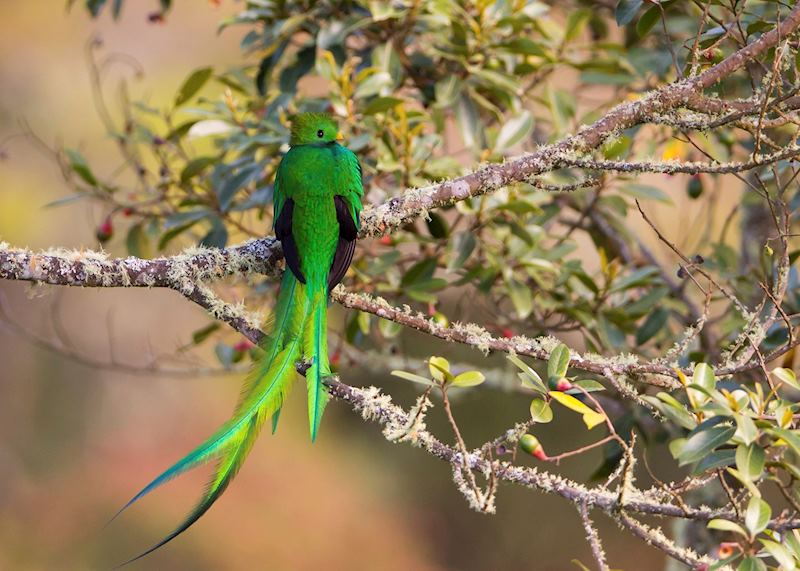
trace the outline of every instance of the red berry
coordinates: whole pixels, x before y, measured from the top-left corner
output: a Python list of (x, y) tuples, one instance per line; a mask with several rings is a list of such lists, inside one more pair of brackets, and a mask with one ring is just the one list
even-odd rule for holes
[(133, 215), (135, 211), (134, 210), (132, 207), (127, 207), (122, 210), (124, 216), (129, 217)]
[(541, 460), (546, 460), (547, 456), (537, 438), (530, 434), (525, 434), (520, 438), (519, 443), (520, 448), (527, 453)]
[(96, 234), (98, 241), (102, 242), (106, 242), (112, 237), (113, 233), (113, 227), (111, 218), (109, 215), (97, 229)]
[(514, 332), (511, 328), (507, 327), (506, 327), (502, 329), (502, 336), (507, 339), (511, 339), (515, 336)]
[(333, 366), (338, 366), (341, 361), (341, 352), (337, 350), (330, 357), (330, 364)]
[(248, 339), (244, 338), (237, 342), (234, 346), (234, 350), (238, 352), (243, 353), (250, 350), (255, 345)]
[(572, 383), (566, 378), (562, 377), (557, 381), (556, 386), (556, 390), (562, 392), (569, 390), (573, 387)]
[(392, 244), (392, 237), (389, 235), (384, 235), (379, 240), (380, 244), (387, 246), (391, 246)]

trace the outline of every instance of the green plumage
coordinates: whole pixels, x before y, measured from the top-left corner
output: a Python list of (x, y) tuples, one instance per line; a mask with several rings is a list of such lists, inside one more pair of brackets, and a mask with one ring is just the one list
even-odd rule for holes
[(336, 142), (340, 138), (336, 122), (328, 114), (300, 114), (293, 123), (290, 148), (278, 167), (274, 188), (274, 229), (283, 246), (287, 264), (275, 310), (274, 327), (264, 346), (264, 355), (254, 366), (246, 380), (232, 418), (207, 440), (155, 479), (132, 499), (120, 512), (159, 486), (187, 471), (211, 460), (217, 460), (216, 470), (201, 500), (181, 525), (160, 542), (129, 562), (144, 556), (165, 544), (187, 529), (204, 514), (225, 490), (240, 468), (266, 419), (272, 418), (274, 432), (283, 402), (295, 377), (295, 364), (302, 360), (309, 364), (306, 374), (310, 436), (315, 441), (328, 395), (323, 381), (330, 373), (327, 344), (327, 307), (330, 288), (341, 280), (351, 260), (359, 222), (362, 194), (361, 170), (356, 155)]

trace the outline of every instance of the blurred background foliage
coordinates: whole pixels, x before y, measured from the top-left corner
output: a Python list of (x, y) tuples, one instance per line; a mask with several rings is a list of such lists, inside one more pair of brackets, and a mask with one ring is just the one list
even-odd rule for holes
[[(366, 199), (370, 204), (523, 152), (571, 133), (612, 107), (688, 71), (712, 65), (773, 24), (780, 9), (776, 2), (713, 2), (713, 18), (698, 30), (702, 2), (368, 1), (124, 2), (120, 0), (72, 1), (67, 13), (33, 5), (0, 7), (2, 145), (0, 231), (1, 238), (20, 245), (104, 247), (113, 255), (159, 256), (196, 244), (219, 247), (271, 233), (272, 175), (287, 145), (290, 117), (301, 110), (327, 110), (336, 115), (364, 168)], [(685, 300), (702, 303), (655, 247), (652, 234), (631, 211), (639, 198), (667, 234), (748, 300), (761, 293), (755, 279), (770, 281), (773, 261), (756, 234), (765, 209), (729, 177), (599, 174), (586, 185), (584, 174), (567, 169), (435, 212), (386, 238), (362, 242), (346, 285), (424, 311), (439, 320), (476, 321), (498, 336), (557, 334), (575, 347), (607, 354), (632, 351), (649, 358), (666, 352), (693, 318)], [(305, 443), (302, 414), (293, 398), (285, 435), (265, 440), (225, 500), (185, 538), (140, 564), (143, 568), (240, 569), (255, 561), (274, 562), (274, 568), (524, 568), (571, 569), (570, 558), (589, 559), (577, 518), (559, 500), (503, 489), (495, 518), (470, 513), (451, 484), (449, 470), (415, 451), (392, 447), (340, 407), (328, 417), (325, 441), (312, 448)], [(100, 525), (139, 484), (227, 415), (238, 376), (194, 375), (181, 380), (69, 362), (26, 344), (7, 326), (0, 353), (10, 364), (0, 375), (0, 425), (11, 440), (0, 444), (0, 528), (0, 564), (9, 568), (80, 568), (106, 565), (165, 530), (180, 510), (170, 502), (150, 503), (107, 532)], [(166, 292), (140, 292), (64, 293), (30, 305), (20, 284), (1, 284), (17, 317), (30, 329), (48, 334), (57, 315), (80, 354), (92, 361), (139, 362), (144, 353), (160, 365), (177, 351), (179, 366), (239, 370), (248, 346)], [(516, 371), (497, 356), (484, 361), (466, 349), (438, 344), (366, 314), (340, 312), (334, 358), (348, 384), (384, 384), (403, 401), (417, 389), (387, 378), (390, 368), (419, 369), (432, 351), (481, 365), (493, 390), (464, 392), (455, 405), (468, 440), (486, 439), (528, 414), (529, 399), (516, 393)], [(750, 134), (732, 128), (680, 137), (669, 127), (649, 126), (627, 130), (606, 143), (597, 156), (616, 159), (726, 160), (753, 152)], [(635, 427), (653, 446), (652, 464), (668, 479), (676, 474), (663, 444), (671, 436), (628, 403), (611, 401), (620, 431)], [(662, 556), (600, 524), (614, 566), (628, 569), (658, 567)], [(715, 337), (698, 341), (683, 363), (719, 353), (745, 321), (715, 298)], [(258, 279), (250, 284), (227, 283), (222, 294), (268, 313), (277, 282)], [(590, 440), (578, 420), (559, 418), (537, 432), (543, 442), (572, 449)], [(583, 480), (609, 472), (620, 452), (611, 446), (562, 466), (564, 473)], [(758, 69), (721, 87), (726, 98), (748, 95), (761, 79)], [(786, 312), (798, 312), (795, 269)], [(723, 23), (735, 17), (743, 25), (741, 38), (729, 33)], [(181, 485), (168, 489), (188, 504), (194, 492)], [(779, 321), (769, 340), (774, 348), (787, 334)], [(586, 186), (569, 193), (545, 192), (555, 184)]]

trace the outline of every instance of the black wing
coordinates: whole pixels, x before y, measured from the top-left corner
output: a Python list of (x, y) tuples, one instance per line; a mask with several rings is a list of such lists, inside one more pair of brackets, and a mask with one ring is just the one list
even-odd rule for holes
[(358, 231), (349, 207), (346, 201), (343, 197), (337, 195), (334, 198), (337, 220), (339, 225), (339, 237), (336, 250), (333, 259), (328, 278), (328, 291), (332, 290), (343, 278), (352, 261)]
[(297, 247), (292, 231), (292, 223), (294, 204), (293, 199), (289, 198), (285, 202), (277, 219), (275, 225), (276, 236), (281, 242), (284, 255), (287, 266), (301, 283), (306, 283), (306, 279), (301, 270), (299, 253)]

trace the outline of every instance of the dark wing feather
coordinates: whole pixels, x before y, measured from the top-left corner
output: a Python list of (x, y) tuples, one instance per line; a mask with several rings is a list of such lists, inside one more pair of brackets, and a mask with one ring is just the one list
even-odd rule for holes
[(337, 195), (334, 198), (337, 219), (340, 229), (340, 237), (350, 241), (356, 240), (358, 232), (357, 226), (352, 216), (350, 207), (344, 197)]
[(284, 256), (287, 266), (301, 283), (306, 283), (305, 277), (302, 273), (299, 254), (295, 240), (292, 231), (292, 225), (294, 202), (290, 197), (285, 202), (281, 210), (275, 223), (275, 228), (276, 236), (281, 242)]
[(349, 207), (346, 201), (343, 197), (337, 195), (334, 198), (337, 219), (339, 226), (339, 238), (329, 273), (328, 280), (328, 287), (329, 291), (341, 282), (352, 261), (355, 248), (355, 243), (358, 233), (355, 221), (354, 221)]

